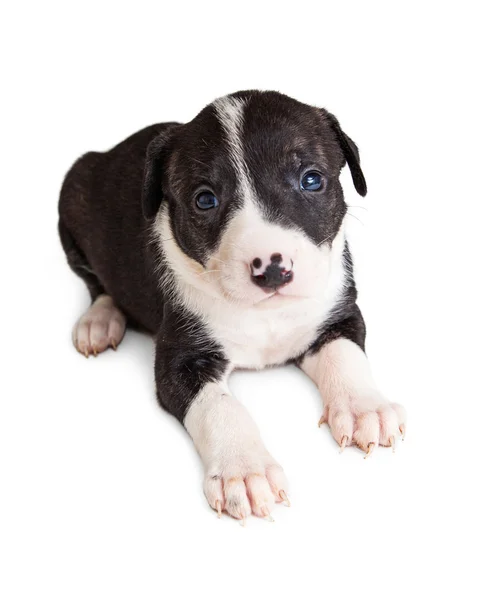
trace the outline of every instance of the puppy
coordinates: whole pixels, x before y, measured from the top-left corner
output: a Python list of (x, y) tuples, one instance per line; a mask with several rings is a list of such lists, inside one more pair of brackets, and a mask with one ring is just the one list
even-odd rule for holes
[(275, 92), (243, 91), (215, 100), (186, 125), (173, 122), (148, 126), (105, 153), (89, 152), (75, 163), (64, 180), (59, 203), (59, 233), (71, 269), (86, 282), (93, 303), (73, 328), (73, 344), (87, 357), (118, 346), (128, 324), (151, 332), (156, 338), (155, 378), (159, 403), (184, 424), (205, 464), (204, 492), (211, 507), (241, 520), (252, 514), (267, 518), (276, 502), (288, 501), (284, 472), (265, 447), (253, 419), (228, 389), (227, 378), (235, 368), (259, 369), (294, 362), (316, 383), (325, 405), (321, 422), (327, 422), (341, 450), (354, 443), (369, 455), (377, 445), (391, 446), (405, 430), (405, 412), (401, 406), (389, 403), (376, 388), (364, 350), (365, 325), (357, 304), (352, 262), (344, 230), (345, 203), (338, 175), (347, 162), (357, 192), (364, 197), (367, 191), (356, 145), (342, 130), (336, 118), (325, 110), (309, 106)]

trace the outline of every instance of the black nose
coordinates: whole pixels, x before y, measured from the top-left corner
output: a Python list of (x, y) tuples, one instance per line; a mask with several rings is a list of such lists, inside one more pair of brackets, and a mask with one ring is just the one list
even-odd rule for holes
[[(293, 278), (293, 271), (285, 269), (286, 268), (280, 266), (276, 260), (270, 263), (266, 268), (263, 273), (251, 276), (253, 282), (267, 292), (270, 291), (275, 290), (291, 282)], [(258, 262), (256, 258), (251, 264), (258, 269)]]

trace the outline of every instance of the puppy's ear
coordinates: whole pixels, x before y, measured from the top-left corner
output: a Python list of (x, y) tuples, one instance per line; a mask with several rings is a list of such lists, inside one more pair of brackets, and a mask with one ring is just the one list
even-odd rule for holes
[(161, 133), (151, 141), (147, 148), (145, 165), (143, 178), (142, 199), (142, 204), (143, 214), (146, 219), (151, 219), (157, 214), (163, 195), (162, 184), (166, 160), (171, 150), (172, 131), (177, 127), (173, 127)]
[(344, 133), (336, 117), (330, 113), (325, 111), (329, 122), (336, 136), (350, 170), (356, 191), (362, 196), (367, 195), (367, 186), (365, 178), (360, 166), (360, 161), (358, 148), (354, 141), (349, 136)]

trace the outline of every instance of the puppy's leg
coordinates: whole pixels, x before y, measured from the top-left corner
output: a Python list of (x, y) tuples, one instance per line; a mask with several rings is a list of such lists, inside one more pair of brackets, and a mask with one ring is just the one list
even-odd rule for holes
[[(103, 286), (94, 272), (85, 255), (69, 230), (62, 217), (59, 218), (58, 228), (61, 242), (66, 255), (69, 266), (85, 283), (90, 293), (93, 302), (99, 294), (105, 293)], [(60, 203), (60, 209), (63, 203), (67, 202), (68, 196), (62, 191), (62, 197)], [(74, 202), (75, 198), (74, 196), (69, 201)]]
[(219, 511), (226, 510), (233, 518), (244, 519), (252, 513), (260, 517), (269, 517), (275, 502), (281, 502), (286, 496), (286, 483), (282, 469), (265, 448), (256, 425), (247, 411), (227, 390), (224, 385), (217, 383), (208, 383), (193, 400), (184, 420), (185, 427), (192, 438), (205, 466), (204, 492), (211, 507)]
[(285, 478), (282, 469), (265, 448), (256, 425), (247, 411), (229, 392), (226, 382), (226, 378), (231, 368), (220, 347), (206, 338), (204, 333), (194, 329), (194, 325), (176, 323), (173, 334), (167, 335), (162, 331), (158, 336), (156, 355), (156, 377), (158, 396), (162, 406), (184, 423), (203, 461), (205, 473), (204, 482), (204, 491), (210, 506), (220, 514), (224, 510), (237, 519), (244, 519), (252, 513), (260, 517), (268, 517), (275, 503), (287, 499)]
[(92, 300), (91, 306), (75, 325), (72, 334), (73, 342), (78, 351), (88, 358), (90, 354), (96, 355), (111, 346), (115, 349), (121, 341), (124, 335), (126, 326), (126, 319), (122, 312), (116, 307), (111, 297), (105, 294), (103, 287), (90, 266), (86, 257), (76, 242), (61, 218), (59, 224), (59, 231), (61, 242), (66, 254), (69, 265), (76, 274), (83, 279), (89, 290)]
[(74, 344), (78, 351), (83, 354), (88, 358), (91, 353), (95, 356), (110, 347), (115, 349), (121, 341), (124, 335), (126, 327), (126, 319), (124, 315), (115, 305), (112, 298), (108, 295), (102, 294), (97, 297), (83, 316), (78, 321), (74, 326), (72, 336)]
[(329, 424), (332, 434), (342, 449), (353, 442), (369, 455), (378, 445), (393, 446), (397, 437), (405, 432), (406, 413), (401, 405), (388, 402), (377, 388), (372, 376), (368, 360), (364, 352), (365, 328), (358, 308), (354, 315), (342, 322), (336, 324), (323, 334), (311, 352), (306, 354), (299, 366), (317, 384), (324, 403), (324, 411), (321, 421)]

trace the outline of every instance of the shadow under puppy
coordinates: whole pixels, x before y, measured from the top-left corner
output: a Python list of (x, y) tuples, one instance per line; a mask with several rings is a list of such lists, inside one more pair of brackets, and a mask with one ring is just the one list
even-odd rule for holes
[(259, 368), (293, 362), (315, 381), (324, 402), (323, 418), (341, 448), (355, 443), (368, 454), (378, 445), (391, 446), (406, 425), (404, 408), (387, 402), (375, 386), (364, 351), (365, 325), (356, 301), (357, 296), (343, 222), (347, 209), (338, 175), (347, 162), (358, 194), (365, 195), (367, 190), (356, 145), (342, 130), (336, 118), (325, 110), (309, 106), (276, 92), (243, 91), (215, 100), (187, 124), (165, 123), (145, 128), (105, 153), (91, 152), (78, 159), (65, 178), (59, 202), (59, 233), (71, 268), (86, 282), (93, 302), (74, 327), (73, 344), (87, 357), (119, 344), (129, 323), (156, 335), (155, 377), (160, 404), (182, 422), (192, 438), (205, 466), (204, 492), (211, 507), (242, 520), (249, 515), (268, 516), (275, 502), (287, 500), (284, 472), (268, 452), (250, 415), (228, 390), (227, 379), (234, 368)]

